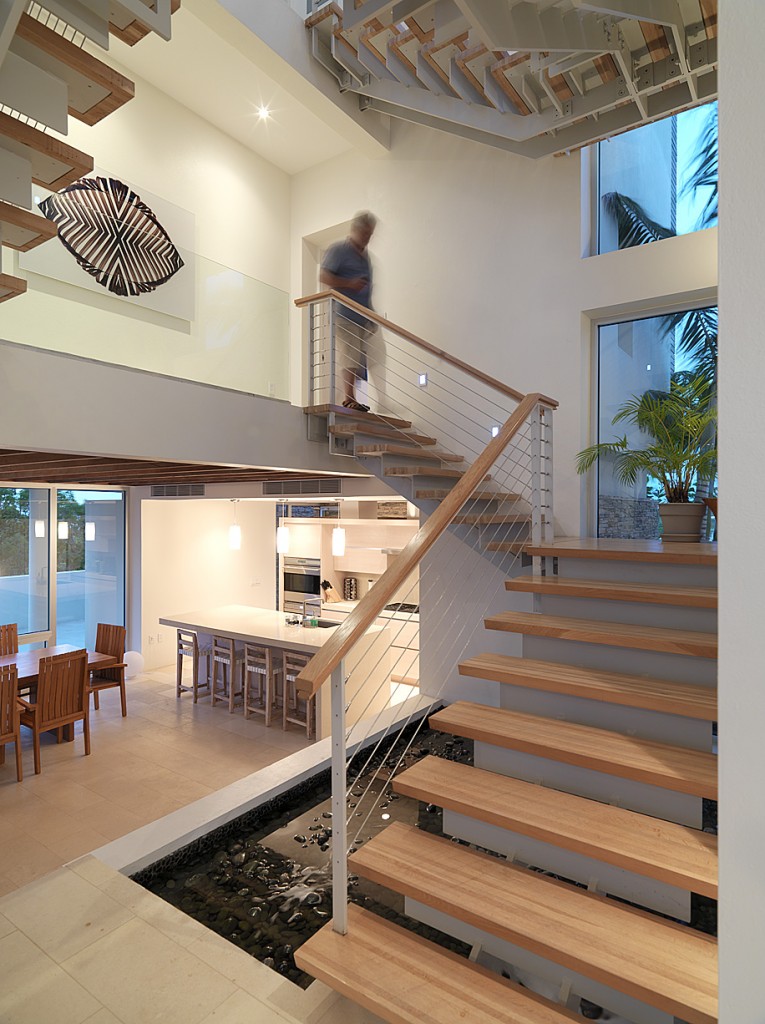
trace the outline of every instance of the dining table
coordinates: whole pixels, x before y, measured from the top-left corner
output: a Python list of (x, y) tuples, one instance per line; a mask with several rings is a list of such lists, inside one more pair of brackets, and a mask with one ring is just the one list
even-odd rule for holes
[[(39, 671), (39, 663), (41, 659), (82, 649), (70, 644), (59, 644), (44, 648), (25, 650), (21, 650), (17, 653), (0, 656), (0, 667), (15, 664), (17, 668), (19, 690), (28, 690), (37, 682)], [(88, 671), (107, 668), (120, 663), (115, 656), (88, 650)]]

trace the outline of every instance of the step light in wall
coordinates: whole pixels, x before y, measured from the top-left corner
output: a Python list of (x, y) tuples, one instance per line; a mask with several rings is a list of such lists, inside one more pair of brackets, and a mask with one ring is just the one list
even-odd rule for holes
[(345, 529), (341, 527), (335, 527), (332, 532), (332, 552), (333, 556), (342, 556), (345, 554), (346, 546), (346, 538)]
[(241, 527), (237, 524), (236, 507), (239, 499), (231, 499), (233, 507), (233, 516), (234, 520), (232, 524), (229, 528), (229, 547), (232, 551), (241, 549), (241, 543), (242, 539), (241, 532)]
[(500, 427), (497, 425), (493, 425), (491, 428), (491, 436), (492, 438), (496, 437), (499, 433)]
[(423, 388), (427, 386), (428, 381), (428, 377), (427, 373), (420, 373), (418, 376), (418, 381), (419, 387)]
[(277, 553), (282, 555), (289, 553), (290, 543), (290, 532), (288, 526), (278, 526), (276, 533), (276, 543)]

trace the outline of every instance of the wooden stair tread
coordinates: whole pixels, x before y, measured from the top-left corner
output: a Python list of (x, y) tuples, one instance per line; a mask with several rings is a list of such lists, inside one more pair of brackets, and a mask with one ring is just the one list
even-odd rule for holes
[(703, 565), (717, 566), (717, 543), (682, 543), (672, 542), (590, 538), (557, 538), (552, 542), (533, 546), (528, 552), (535, 556), (556, 556), (560, 558), (576, 558), (632, 561), (654, 563)]
[(69, 114), (89, 125), (93, 125), (133, 98), (135, 91), (134, 83), (89, 53), (27, 14), (22, 14), (11, 47), (13, 52), (65, 82), (67, 86)]
[[(394, 467), (386, 467), (385, 472), (385, 476), (411, 477), (420, 476), (455, 479), (460, 479), (465, 475), (465, 471), (441, 467), (417, 466), (398, 466)], [(483, 479), (490, 480), (491, 476), (487, 474)]]
[(342, 406), (342, 405), (326, 404), (304, 407), (304, 414), (311, 415), (326, 416), (330, 413), (351, 419), (384, 424), (396, 427), (410, 428), (412, 425), (411, 421), (369, 412), (362, 412)]
[(356, 455), (371, 455), (378, 456), (387, 454), (397, 456), (411, 457), (417, 459), (450, 463), (464, 463), (464, 457), (441, 451), (433, 450), (424, 451), (419, 448), (393, 444), (377, 443), (379, 444), (364, 444), (356, 447)]
[(295, 961), (300, 968), (348, 998), (393, 1024), (495, 1024), (558, 1024), (581, 1021), (581, 1017), (456, 954), (350, 903), (348, 910), (348, 934), (340, 935), (328, 924), (295, 951)]
[(714, 1024), (717, 1015), (717, 961), (715, 940), (705, 934), (541, 875), (397, 822), (384, 830), (349, 859), (354, 871), (362, 876), (556, 962), (694, 1024)]
[(6, 274), (0, 273), (0, 302), (3, 302), (25, 293), (27, 289), (27, 284), (26, 280)]
[(528, 553), (528, 540), (524, 539), (519, 541), (492, 541), (486, 545), (486, 550), (492, 552), (507, 552), (517, 554)]
[(717, 633), (712, 633), (673, 629), (651, 626), (573, 618), (530, 612), (512, 612), (503, 612), (485, 619), (485, 626), (491, 629), (591, 643), (701, 657), (717, 658)]
[(531, 514), (504, 514), (501, 509), (490, 513), (457, 515), (452, 522), (457, 525), (488, 525), (499, 526), (517, 523), (527, 523), (531, 522)]
[(717, 696), (714, 688), (599, 670), (551, 662), (492, 653), (484, 653), (461, 662), (458, 669), (461, 675), (512, 684), (633, 707), (657, 711), (710, 721), (717, 721)]
[(454, 811), (475, 819), (579, 853), (654, 879), (717, 899), (717, 837), (695, 829), (516, 779), (430, 755), (394, 778), (393, 789), (404, 795)]
[(557, 761), (643, 782), (674, 791), (717, 800), (717, 760), (715, 754), (660, 743), (588, 726), (465, 702), (457, 702), (429, 717), (431, 727), (457, 735)]
[(415, 676), (392, 673), (390, 678), (392, 683), (400, 683), (415, 687), (419, 687), (419, 678)]
[(368, 423), (360, 423), (355, 421), (351, 423), (336, 424), (329, 427), (328, 431), (338, 436), (352, 436), (357, 435), (387, 437), (394, 439), (409, 440), (417, 444), (426, 445), (433, 445), (437, 443), (436, 439), (416, 434), (403, 429), (397, 429), (391, 428), (384, 424)]
[(54, 223), (41, 215), (4, 201), (0, 200), (0, 236), (2, 244), (19, 251), (25, 252), (55, 237), (58, 229)]
[[(466, 500), (465, 504), (475, 500), (487, 501), (510, 502), (515, 502), (523, 500), (523, 496), (519, 494), (508, 492), (499, 492), (488, 490), (479, 490), (471, 493)], [(450, 493), (450, 489), (446, 488), (429, 488), (415, 490), (415, 498), (431, 500), (444, 500)]]
[(555, 576), (520, 576), (506, 581), (505, 588), (510, 591), (562, 596), (580, 597), (668, 605), (679, 605), (691, 607), (717, 608), (717, 589), (712, 587), (676, 586), (648, 583), (580, 579)]
[(31, 165), (31, 176), (33, 181), (53, 191), (57, 191), (93, 170), (93, 158), (82, 152), (7, 114), (0, 113), (0, 146), (29, 161)]

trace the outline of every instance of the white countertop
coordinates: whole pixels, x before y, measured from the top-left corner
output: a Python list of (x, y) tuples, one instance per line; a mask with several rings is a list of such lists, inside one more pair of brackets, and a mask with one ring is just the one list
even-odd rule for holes
[[(340, 601), (338, 602), (325, 602), (322, 606), (322, 613), (330, 613), (333, 609), (343, 613), (349, 613), (355, 609), (358, 605), (360, 601)], [(395, 611), (390, 611), (383, 609), (379, 614), (378, 618), (390, 618), (401, 619), (405, 621), (419, 622), (419, 613), (414, 613)]]
[[(228, 605), (165, 616), (159, 619), (160, 624), (211, 634), (215, 634), (243, 641), (250, 641), (284, 649), (313, 653), (322, 648), (336, 631), (331, 628), (310, 628), (286, 625), (284, 612), (243, 605)], [(380, 632), (380, 627), (372, 627), (367, 633)], [(353, 602), (348, 602), (350, 609), (355, 606)]]

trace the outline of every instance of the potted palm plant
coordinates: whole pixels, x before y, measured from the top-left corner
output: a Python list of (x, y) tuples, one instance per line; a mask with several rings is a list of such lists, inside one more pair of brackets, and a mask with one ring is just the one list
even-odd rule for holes
[(717, 411), (713, 400), (714, 392), (707, 376), (676, 373), (671, 380), (669, 391), (649, 391), (640, 396), (634, 396), (620, 407), (612, 423), (626, 422), (637, 426), (651, 441), (643, 448), (630, 447), (626, 435), (613, 441), (594, 444), (577, 455), (577, 472), (582, 475), (593, 467), (601, 455), (614, 455), (616, 476), (624, 484), (635, 485), (641, 472), (658, 480), (667, 502), (659, 505), (664, 539), (676, 541), (698, 541), (705, 504), (693, 500), (698, 480), (714, 480), (717, 460), (716, 429)]

